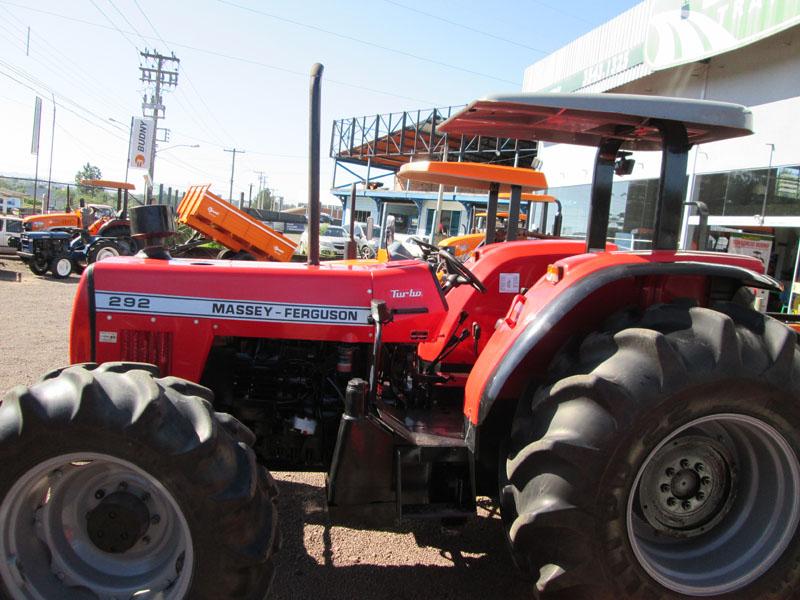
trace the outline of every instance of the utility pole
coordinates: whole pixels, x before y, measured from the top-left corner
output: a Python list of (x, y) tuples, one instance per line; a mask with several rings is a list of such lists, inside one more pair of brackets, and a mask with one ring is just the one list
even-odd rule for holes
[(256, 198), (257, 198), (257, 208), (264, 208), (261, 204), (261, 195), (264, 177), (264, 171), (252, 171), (258, 175), (259, 186)]
[(233, 197), (232, 195), (234, 179), (235, 163), (235, 157), (237, 152), (244, 154), (245, 152), (244, 150), (240, 150), (233, 148), (235, 149), (224, 149), (225, 152), (232, 152), (233, 155), (232, 160), (232, 167), (230, 187), (229, 198), (229, 202), (233, 205)]
[[(146, 50), (140, 53), (146, 62), (146, 66), (140, 67), (141, 75), (140, 80), (148, 85), (148, 89), (151, 93), (149, 98), (145, 90), (142, 107), (144, 116), (149, 116), (153, 118), (153, 142), (151, 146), (150, 166), (148, 171), (149, 177), (149, 183), (147, 193), (147, 203), (151, 203), (153, 185), (154, 167), (159, 118), (165, 118), (165, 108), (162, 97), (162, 88), (172, 88), (177, 86), (178, 80), (177, 68), (180, 61), (174, 54), (167, 56)], [(174, 70), (166, 70), (165, 65), (175, 63)]]

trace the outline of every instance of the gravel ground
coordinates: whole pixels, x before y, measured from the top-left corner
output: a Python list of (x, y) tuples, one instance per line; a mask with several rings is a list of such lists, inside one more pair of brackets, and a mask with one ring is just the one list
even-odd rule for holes
[[(531, 596), (531, 585), (512, 565), (495, 507), (486, 499), (479, 499), (479, 515), (459, 529), (444, 529), (436, 522), (404, 520), (384, 529), (335, 525), (329, 520), (325, 505), (324, 475), (315, 473), (274, 472), (280, 486), (279, 513), (284, 545), (276, 560), (277, 573), (270, 597), (277, 599), (311, 598), (342, 599), (446, 599), (525, 598)], [(46, 372), (68, 363), (68, 333), (72, 302), (79, 279), (74, 275), (64, 280), (35, 276), (15, 257), (0, 257), (0, 393), (16, 385), (30, 385)]]

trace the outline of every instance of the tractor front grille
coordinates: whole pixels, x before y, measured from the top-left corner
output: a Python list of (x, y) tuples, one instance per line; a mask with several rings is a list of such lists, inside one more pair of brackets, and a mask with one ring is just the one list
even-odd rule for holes
[(170, 375), (171, 370), (171, 363), (170, 358), (172, 354), (173, 338), (173, 332), (154, 331), (122, 330), (120, 334), (120, 340), (121, 360), (128, 361), (149, 363), (157, 366), (162, 376)]

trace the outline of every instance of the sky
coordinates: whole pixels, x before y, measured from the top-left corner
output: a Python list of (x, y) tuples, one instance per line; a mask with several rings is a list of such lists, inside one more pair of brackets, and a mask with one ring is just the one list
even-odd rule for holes
[[(125, 181), (131, 116), (141, 117), (145, 86), (141, 81), (142, 52), (151, 51), (180, 58), (177, 87), (164, 93), (165, 116), (158, 125), (169, 129), (169, 141), (159, 143), (154, 170), (155, 183), (183, 191), (190, 185), (211, 184), (211, 191), (228, 199), (233, 168), (233, 198), (257, 192), (261, 172), (266, 186), (287, 203), (305, 203), (308, 199), (308, 93), (312, 64), (322, 63), (322, 202), (337, 203), (328, 191), (333, 181), (333, 159), (328, 157), (333, 120), (345, 118), (465, 104), (486, 94), (521, 91), (525, 68), (632, 7), (641, 0), (506, 0), (501, 2), (428, 0), (302, 0), (277, 2), (257, 0), (0, 0), (0, 175), (34, 177), (37, 157), (31, 153), (35, 97), (43, 100), (38, 169), (38, 178), (70, 183), (86, 162), (101, 169), (103, 179)], [(130, 169), (126, 177), (141, 192), (145, 171)], [(337, 186), (353, 179), (340, 169)]]

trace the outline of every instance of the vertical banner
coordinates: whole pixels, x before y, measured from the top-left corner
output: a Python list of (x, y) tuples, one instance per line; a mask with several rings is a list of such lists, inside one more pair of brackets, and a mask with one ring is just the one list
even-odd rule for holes
[(33, 129), (31, 152), (34, 155), (38, 155), (40, 134), (41, 115), (42, 105), (42, 99), (37, 96), (35, 102)]
[(134, 118), (132, 128), (129, 152), (129, 168), (149, 170), (150, 166), (151, 154), (155, 133), (154, 120), (150, 118)]

